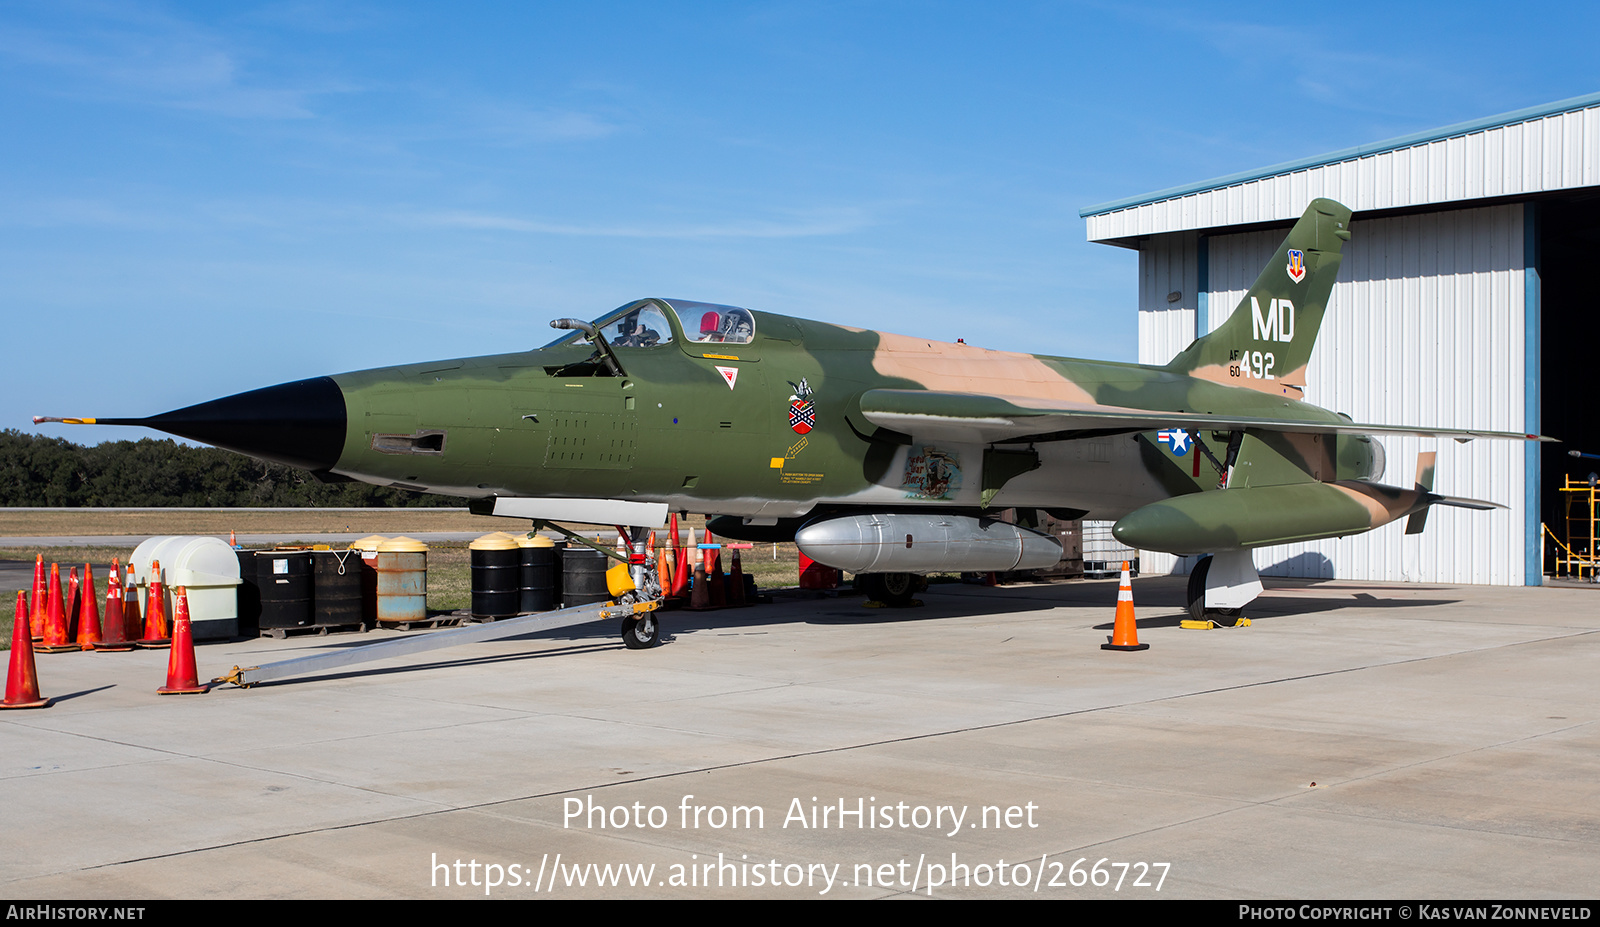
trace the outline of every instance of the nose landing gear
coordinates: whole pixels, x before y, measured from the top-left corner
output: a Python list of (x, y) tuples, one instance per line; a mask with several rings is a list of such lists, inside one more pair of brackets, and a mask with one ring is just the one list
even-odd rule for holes
[(648, 612), (642, 615), (625, 618), (621, 624), (621, 636), (627, 649), (646, 649), (657, 645), (660, 640), (660, 624), (654, 612)]

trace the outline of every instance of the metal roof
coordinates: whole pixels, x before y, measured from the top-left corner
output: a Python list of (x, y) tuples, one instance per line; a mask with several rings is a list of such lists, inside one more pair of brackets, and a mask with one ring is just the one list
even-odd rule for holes
[[(1329, 153), (1091, 206), (1080, 211), (1080, 216), (1091, 220), (1091, 241), (1114, 237), (1134, 230), (1105, 228), (1096, 233), (1094, 217), (1131, 210), (1145, 213), (1140, 207), (1193, 197), (1229, 188), (1246, 188), (1274, 179), (1363, 160), (1409, 149), (1425, 149), (1447, 140), (1488, 135), (1493, 130), (1600, 107), (1600, 92), (1523, 109)], [(1600, 141), (1591, 131), (1582, 129), (1552, 144), (1525, 154), (1540, 162), (1565, 154), (1569, 163), (1576, 154), (1583, 161), (1596, 162)], [(1355, 184), (1359, 177), (1351, 175), (1343, 185), (1331, 180), (1333, 187), (1343, 186), (1350, 189), (1324, 190), (1315, 194), (1341, 197), (1354, 208), (1378, 208), (1424, 202), (1437, 202), (1441, 197), (1438, 191), (1415, 190), (1411, 195), (1388, 193), (1383, 204), (1357, 205)], [(1489, 182), (1487, 193), (1469, 183), (1462, 190), (1444, 193), (1444, 198), (1461, 198), (1531, 192), (1529, 188), (1547, 189), (1552, 185), (1535, 180), (1531, 184), (1514, 180), (1509, 183)], [(1593, 181), (1584, 170), (1573, 184), (1569, 165), (1565, 171), (1558, 166), (1555, 186), (1583, 185)], [(1304, 207), (1285, 203), (1283, 210), (1269, 210), (1273, 215), (1256, 216), (1244, 221), (1263, 221)], [(1184, 218), (1172, 217), (1177, 224), (1174, 228), (1139, 229), (1137, 233), (1172, 230), (1177, 227), (1205, 227), (1192, 224)], [(1215, 209), (1202, 209), (1197, 221), (1203, 223), (1216, 218)], [(1493, 163), (1486, 166), (1504, 172), (1510, 168), (1501, 159), (1492, 158)], [(1541, 163), (1536, 173), (1542, 177), (1550, 173), (1548, 163)], [(1445, 168), (1460, 167), (1456, 159), (1447, 155)], [(1147, 220), (1135, 224), (1147, 226)]]

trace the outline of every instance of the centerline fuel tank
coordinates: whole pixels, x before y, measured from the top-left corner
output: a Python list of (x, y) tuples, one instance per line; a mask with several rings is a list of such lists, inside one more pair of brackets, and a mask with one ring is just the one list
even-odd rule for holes
[(936, 513), (876, 513), (823, 519), (804, 526), (795, 534), (798, 547), (806, 556), (820, 563), (855, 573), (902, 572), (906, 573), (1011, 571), (1048, 568), (1059, 562), (1063, 552), (1058, 542), (1050, 536), (998, 520)]

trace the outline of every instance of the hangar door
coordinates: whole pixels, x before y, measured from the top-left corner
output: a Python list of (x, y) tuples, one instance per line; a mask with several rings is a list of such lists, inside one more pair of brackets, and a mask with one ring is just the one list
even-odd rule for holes
[[(1574, 494), (1560, 491), (1565, 479), (1570, 476), (1586, 482), (1589, 473), (1600, 473), (1600, 460), (1572, 458), (1570, 449), (1600, 455), (1600, 366), (1595, 355), (1600, 328), (1600, 301), (1596, 297), (1594, 265), (1600, 250), (1600, 192), (1592, 189), (1537, 201), (1532, 206), (1538, 231), (1536, 257), (1539, 273), (1540, 369), (1538, 379), (1542, 432), (1563, 442), (1541, 448), (1540, 505), (1543, 521), (1560, 538), (1565, 538), (1568, 502)], [(1545, 543), (1545, 572), (1554, 571), (1551, 545)]]

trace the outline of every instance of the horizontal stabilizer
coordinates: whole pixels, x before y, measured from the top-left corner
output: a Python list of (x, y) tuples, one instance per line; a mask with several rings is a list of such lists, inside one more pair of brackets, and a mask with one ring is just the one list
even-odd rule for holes
[(1425, 530), (1428, 514), (1434, 504), (1484, 511), (1496, 509), (1507, 509), (1508, 507), (1499, 503), (1460, 497), (1443, 496), (1430, 493), (1425, 493), (1420, 502), (1421, 508), (1411, 514), (1408, 519), (1405, 531), (1407, 535), (1421, 534)]
[(1436, 504), (1484, 511), (1508, 507), (1497, 503), (1461, 497), (1443, 496), (1432, 492), (1436, 463), (1436, 452), (1425, 452), (1418, 455), (1416, 485), (1418, 497), (1416, 510), (1412, 512), (1407, 521), (1405, 531), (1406, 535), (1416, 535), (1424, 532), (1431, 507)]
[(1426, 500), (1428, 505), (1440, 505), (1484, 511), (1499, 509), (1508, 509), (1508, 506), (1498, 503), (1461, 497), (1431, 495)]
[(1326, 420), (1268, 418), (1187, 412), (1166, 412), (1064, 400), (928, 390), (876, 389), (863, 392), (860, 403), (863, 416), (874, 425), (917, 437), (975, 443), (988, 443), (1026, 438), (1034, 440), (1071, 439), (1082, 433), (1133, 433), (1175, 427), (1221, 431), (1248, 429), (1294, 433), (1384, 435), (1550, 441), (1554, 439), (1528, 434), (1495, 431), (1356, 423), (1331, 416)]

